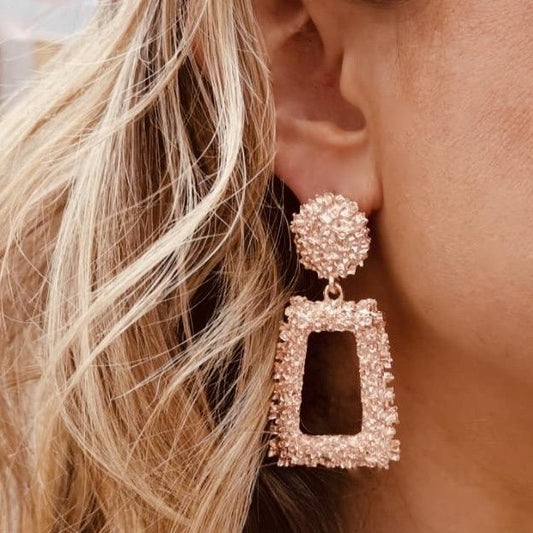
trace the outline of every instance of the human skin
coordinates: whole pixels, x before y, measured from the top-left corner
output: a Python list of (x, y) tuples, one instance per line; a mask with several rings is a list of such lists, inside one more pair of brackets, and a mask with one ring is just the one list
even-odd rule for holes
[(401, 461), (384, 472), (353, 472), (355, 492), (345, 496), (346, 531), (356, 531), (363, 516), (367, 532), (525, 533), (532, 530), (533, 511), (533, 150), (533, 0), (414, 0), (373, 2), (336, 0), (254, 0), (269, 56), (278, 113), (278, 152), (275, 171), (302, 201), (326, 190), (341, 193), (359, 202), (370, 218), (373, 239), (370, 257), (361, 271), (343, 284), (348, 298), (375, 297), (385, 313), (392, 347), (402, 449)]

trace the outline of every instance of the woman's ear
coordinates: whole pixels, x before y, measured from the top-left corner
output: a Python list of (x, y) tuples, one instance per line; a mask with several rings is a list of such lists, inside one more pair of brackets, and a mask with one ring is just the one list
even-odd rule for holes
[(276, 173), (302, 202), (317, 194), (328, 192), (339, 193), (356, 200), (366, 214), (378, 208), (381, 201), (381, 188), (375, 172), (365, 116), (362, 110), (353, 101), (353, 90), (349, 91), (352, 101), (348, 102), (343, 96), (341, 80), (344, 57), (342, 27), (342, 9), (335, 13), (335, 3), (327, 2), (325, 7), (312, 0), (255, 0), (256, 9), (269, 60), (277, 113), (277, 154), (275, 168)]

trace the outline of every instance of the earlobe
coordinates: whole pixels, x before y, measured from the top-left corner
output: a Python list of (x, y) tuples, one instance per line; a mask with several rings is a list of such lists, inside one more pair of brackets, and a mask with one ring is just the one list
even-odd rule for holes
[(330, 122), (316, 121), (295, 118), (278, 113), (277, 126), (277, 152), (275, 164), (276, 175), (287, 185), (302, 203), (317, 195), (329, 192), (342, 195), (357, 201), (361, 210), (367, 214), (380, 208), (382, 195), (380, 182), (377, 178), (365, 129), (352, 131), (342, 129)]
[(343, 45), (332, 9), (307, 9), (305, 1), (285, 0), (265, 0), (264, 8), (257, 11), (269, 59), (277, 113), (277, 154), (275, 168), (276, 173), (302, 202), (325, 192), (337, 193), (357, 201), (364, 212), (368, 213), (379, 208), (381, 200), (381, 189), (375, 171), (365, 118), (361, 109), (344, 98), (341, 91), (340, 80), (344, 57)]

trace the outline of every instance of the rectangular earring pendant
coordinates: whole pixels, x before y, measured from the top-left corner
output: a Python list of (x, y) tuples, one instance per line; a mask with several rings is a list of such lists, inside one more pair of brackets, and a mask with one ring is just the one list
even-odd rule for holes
[[(390, 462), (399, 460), (399, 441), (395, 438), (395, 426), (398, 422), (397, 408), (394, 404), (394, 391), (390, 384), (392, 380), (389, 344), (382, 313), (378, 311), (376, 301), (370, 298), (357, 302), (326, 298), (322, 301), (311, 301), (304, 297), (292, 297), (285, 313), (288, 321), (282, 322), (274, 369), (274, 389), (269, 419), (274, 437), (269, 441), (269, 456), (278, 456), (278, 466), (302, 465), (312, 467), (320, 465), (328, 467), (353, 468), (362, 466), (388, 468)], [(304, 434), (300, 429), (300, 409), (308, 338), (311, 332), (349, 331), (355, 335), (359, 365), (362, 417), (361, 431), (354, 435), (316, 435)], [(357, 373), (354, 359), (354, 387)]]

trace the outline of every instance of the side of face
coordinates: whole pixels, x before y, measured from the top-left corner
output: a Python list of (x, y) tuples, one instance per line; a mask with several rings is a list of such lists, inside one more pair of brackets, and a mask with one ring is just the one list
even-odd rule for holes
[(374, 220), (379, 259), (368, 265), (364, 280), (387, 287), (391, 300), (386, 304), (392, 319), (448, 344), (456, 352), (483, 358), (503, 371), (521, 378), (533, 379), (531, 358), (533, 307), (533, 37), (533, 1), (501, 0), (394, 0), (377, 2), (329, 0), (286, 0), (284, 14), (280, 12), (281, 0), (255, 0), (271, 61), (278, 111), (279, 146), (277, 172), (302, 200), (329, 189), (357, 199)]

